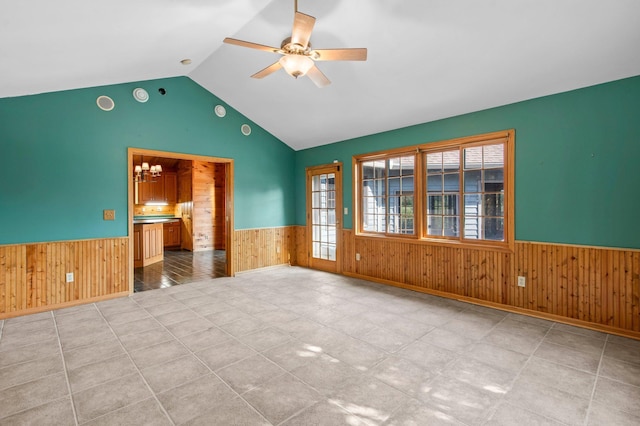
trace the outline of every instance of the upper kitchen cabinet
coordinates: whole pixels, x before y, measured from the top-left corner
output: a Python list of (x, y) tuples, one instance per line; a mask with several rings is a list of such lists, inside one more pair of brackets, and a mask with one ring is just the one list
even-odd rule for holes
[(193, 166), (192, 161), (188, 160), (182, 160), (178, 166), (178, 191), (177, 203), (187, 203), (193, 201), (192, 182), (193, 174), (192, 170)]
[(139, 194), (138, 203), (141, 204), (149, 202), (165, 202), (169, 204), (175, 204), (177, 201), (177, 172), (163, 172), (160, 176), (156, 177), (154, 181), (148, 182), (139, 182)]
[(164, 174), (164, 193), (165, 199), (168, 204), (176, 204), (178, 199), (177, 194), (178, 191), (177, 174), (176, 172), (168, 172)]
[(140, 182), (138, 185), (139, 196), (138, 201), (141, 205), (148, 202), (157, 202), (164, 201), (164, 175), (160, 175), (162, 176), (157, 177), (152, 181), (144, 182)]

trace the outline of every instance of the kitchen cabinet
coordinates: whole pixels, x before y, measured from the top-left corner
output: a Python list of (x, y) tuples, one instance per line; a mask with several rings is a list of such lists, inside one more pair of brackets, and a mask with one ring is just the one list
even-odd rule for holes
[(176, 204), (178, 199), (177, 194), (178, 191), (177, 174), (176, 172), (168, 172), (164, 174), (164, 195), (165, 199), (168, 204)]
[(143, 204), (149, 202), (165, 202), (169, 204), (177, 204), (177, 173), (173, 172), (163, 172), (161, 176), (155, 177), (153, 182), (140, 182), (138, 188), (139, 193), (138, 198), (138, 204)]
[(182, 161), (178, 168), (178, 203), (187, 203), (193, 201), (192, 184), (193, 175), (192, 168), (192, 161)]
[(163, 238), (163, 223), (153, 223), (151, 224), (138, 224), (134, 225), (134, 267), (143, 267), (163, 260), (164, 239)]
[(163, 224), (163, 235), (164, 247), (179, 247), (181, 244), (181, 222), (179, 220), (172, 222), (167, 222)]
[(154, 178), (154, 181), (146, 182), (140, 182), (138, 187), (139, 195), (139, 204), (143, 204), (149, 202), (165, 202), (164, 189), (164, 175)]

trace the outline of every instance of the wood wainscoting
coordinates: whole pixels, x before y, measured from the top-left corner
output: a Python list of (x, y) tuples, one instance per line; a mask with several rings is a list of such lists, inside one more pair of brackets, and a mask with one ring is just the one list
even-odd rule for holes
[[(129, 237), (103, 239), (40, 243), (0, 246), (0, 319), (123, 296), (130, 294), (129, 271)], [(66, 283), (66, 275), (69, 271), (74, 274), (73, 282)]]
[[(342, 230), (342, 273), (400, 287), (541, 317), (640, 339), (640, 250), (621, 249), (527, 242), (516, 242), (514, 253), (509, 252), (458, 247), (358, 236), (350, 230)], [(129, 269), (129, 237), (56, 242), (0, 246), (0, 319), (122, 296), (130, 295)], [(286, 226), (273, 228), (237, 230), (233, 235), (232, 252), (233, 271), (238, 272), (285, 264), (309, 266), (305, 226)], [(517, 287), (517, 276), (525, 276), (526, 287)], [(67, 272), (74, 272), (74, 282), (67, 283), (65, 277)], [(360, 253), (361, 261), (355, 261), (355, 253)]]
[[(132, 290), (129, 275), (133, 265), (129, 265), (129, 237), (25, 244), (0, 246), (0, 319), (130, 295)], [(234, 231), (232, 263), (234, 273), (259, 268), (296, 263), (295, 226)], [(74, 282), (66, 283), (66, 272), (74, 272)]]
[[(536, 316), (640, 339), (640, 250), (516, 241), (515, 252), (476, 249), (354, 235), (353, 230), (343, 230), (342, 262), (343, 274), (418, 291)], [(296, 228), (296, 247), (305, 247), (303, 225)], [(526, 287), (517, 287), (517, 276), (525, 276)], [(305, 252), (298, 252), (298, 265), (304, 266)], [(356, 253), (360, 253), (360, 261), (355, 261)]]
[(307, 227), (305, 226), (296, 226), (295, 229), (295, 262), (291, 263), (298, 266), (309, 267), (309, 254), (308, 243), (306, 239)]
[(287, 226), (283, 227), (237, 230), (234, 232), (233, 249), (235, 252), (233, 270), (239, 272), (266, 267), (289, 264), (296, 264), (296, 228), (301, 228), (294, 226)]

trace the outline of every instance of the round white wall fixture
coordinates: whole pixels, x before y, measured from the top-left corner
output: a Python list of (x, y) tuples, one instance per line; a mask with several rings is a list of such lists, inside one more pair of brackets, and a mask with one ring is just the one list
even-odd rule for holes
[(241, 131), (243, 135), (248, 136), (251, 134), (251, 127), (247, 124), (243, 124), (241, 127)]
[(133, 90), (133, 98), (139, 102), (144, 103), (148, 101), (149, 97), (148, 93), (145, 89), (141, 88), (137, 88)]
[(96, 102), (99, 108), (103, 110), (104, 111), (110, 111), (114, 109), (115, 105), (114, 101), (109, 97), (107, 96), (102, 95), (97, 98)]
[(226, 114), (226, 110), (224, 106), (220, 105), (216, 105), (214, 108), (214, 110), (215, 114), (219, 117), (224, 117)]

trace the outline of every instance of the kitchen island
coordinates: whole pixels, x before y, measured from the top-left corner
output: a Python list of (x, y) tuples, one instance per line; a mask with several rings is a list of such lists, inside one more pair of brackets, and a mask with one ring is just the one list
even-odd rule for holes
[(134, 268), (146, 266), (163, 260), (164, 256), (163, 249), (163, 222), (141, 223), (134, 223)]
[(180, 218), (172, 217), (134, 217), (133, 223), (134, 227), (134, 268), (143, 267), (163, 260), (164, 256), (164, 247), (173, 246), (180, 246)]

